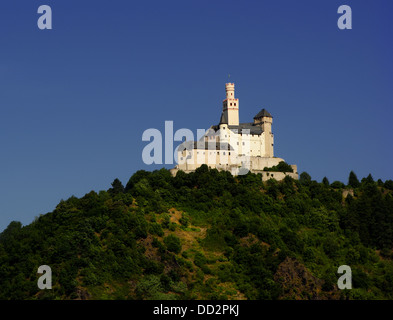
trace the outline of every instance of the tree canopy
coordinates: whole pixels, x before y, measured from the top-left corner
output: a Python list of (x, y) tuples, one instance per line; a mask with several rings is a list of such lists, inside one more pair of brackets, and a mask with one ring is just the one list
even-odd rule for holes
[[(74, 196), (60, 202), (52, 212), (39, 216), (34, 222), (26, 226), (14, 220), (0, 235), (0, 299), (260, 299), (393, 299), (393, 184), (392, 180), (375, 182), (371, 175), (359, 181), (353, 172), (348, 182), (353, 192), (349, 193), (344, 184), (338, 181), (330, 184), (326, 177), (320, 184), (303, 171), (298, 182), (288, 176), (279, 182), (272, 179), (263, 183), (261, 174), (250, 173), (235, 177), (228, 172), (202, 166), (188, 175), (180, 170), (174, 178), (168, 170), (138, 171), (128, 181), (125, 188), (119, 179), (115, 179), (107, 191), (92, 191), (80, 198)], [(355, 288), (345, 292), (337, 289), (337, 267), (343, 263), (352, 267)], [(39, 290), (37, 286), (37, 268), (45, 264), (52, 268), (53, 290)]]

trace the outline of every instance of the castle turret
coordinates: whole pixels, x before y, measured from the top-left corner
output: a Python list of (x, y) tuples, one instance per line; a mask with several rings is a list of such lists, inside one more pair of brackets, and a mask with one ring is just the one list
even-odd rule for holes
[(239, 99), (235, 99), (235, 87), (234, 83), (226, 83), (226, 98), (223, 102), (223, 116), (227, 121), (228, 125), (239, 125)]
[(254, 118), (254, 122), (256, 125), (260, 125), (262, 128), (263, 133), (264, 137), (264, 156), (267, 157), (273, 157), (274, 155), (274, 137), (272, 131), (272, 126), (273, 118), (269, 112), (265, 109), (262, 109)]

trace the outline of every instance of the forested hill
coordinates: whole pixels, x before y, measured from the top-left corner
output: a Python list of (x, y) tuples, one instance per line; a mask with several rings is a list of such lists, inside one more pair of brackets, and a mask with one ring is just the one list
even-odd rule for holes
[[(203, 166), (194, 173), (186, 174), (179, 172), (175, 178), (165, 168), (153, 172), (137, 171), (124, 187), (117, 178), (108, 191), (91, 192), (80, 198), (73, 197), (59, 203), (54, 211), (40, 216), (31, 225), (23, 226), (18, 222), (12, 222), (0, 236), (0, 299), (393, 299), (393, 181), (374, 181), (371, 175), (359, 181), (352, 171), (347, 185), (337, 182), (330, 183), (326, 178), (319, 184), (306, 173), (301, 174), (299, 182), (288, 177), (279, 183), (274, 180), (262, 182), (260, 175), (250, 174), (234, 177), (228, 172), (219, 172)], [(353, 276), (353, 289), (341, 291), (336, 287), (339, 265), (350, 265)], [(37, 286), (39, 265), (50, 265), (53, 277), (52, 290), (39, 290)]]

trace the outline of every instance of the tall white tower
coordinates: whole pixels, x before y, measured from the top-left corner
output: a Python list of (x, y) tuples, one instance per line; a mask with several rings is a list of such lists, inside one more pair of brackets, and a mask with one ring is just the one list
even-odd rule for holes
[(254, 118), (254, 124), (258, 125), (262, 127), (262, 136), (264, 140), (264, 150), (262, 150), (262, 153), (264, 157), (273, 157), (274, 155), (274, 136), (272, 132), (272, 124), (273, 120), (272, 116), (266, 109), (262, 109)]
[(235, 99), (235, 87), (234, 83), (226, 83), (226, 98), (223, 102), (223, 112), (224, 116), (228, 123), (228, 125), (239, 125), (239, 99)]

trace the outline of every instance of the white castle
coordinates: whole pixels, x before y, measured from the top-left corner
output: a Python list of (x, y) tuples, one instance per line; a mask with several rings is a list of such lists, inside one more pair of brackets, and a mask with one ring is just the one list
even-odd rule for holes
[(269, 168), (277, 165), (285, 159), (274, 157), (274, 137), (272, 131), (272, 126), (273, 118), (267, 110), (263, 109), (254, 117), (254, 122), (246, 123), (239, 123), (239, 99), (235, 98), (235, 87), (234, 83), (226, 83), (226, 98), (223, 102), (223, 108), (219, 124), (211, 126), (199, 141), (186, 141), (179, 145), (177, 154), (178, 158), (178, 165), (170, 171), (174, 176), (180, 170), (188, 173), (194, 171), (199, 167), (204, 164), (211, 168), (230, 171), (234, 175), (244, 174), (250, 171), (254, 173), (261, 173), (263, 181), (272, 178), (278, 180), (282, 180), (287, 174), (295, 179), (298, 179), (297, 165), (291, 165), (293, 172), (280, 172), (264, 171), (265, 168)]

